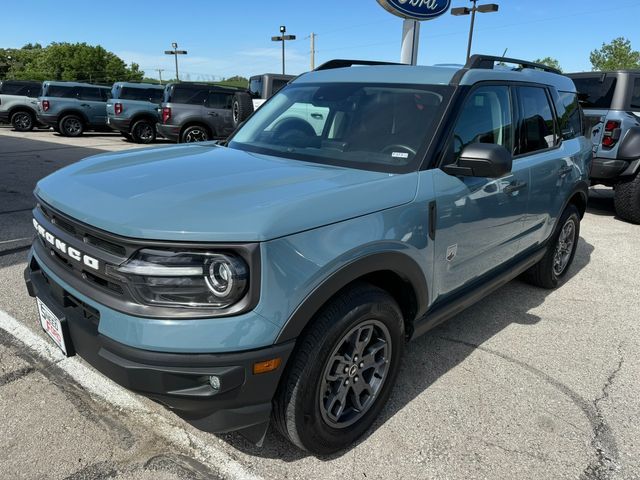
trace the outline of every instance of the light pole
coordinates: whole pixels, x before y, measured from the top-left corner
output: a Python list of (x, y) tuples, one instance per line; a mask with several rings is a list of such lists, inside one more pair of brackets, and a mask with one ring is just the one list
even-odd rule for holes
[(178, 62), (178, 55), (186, 55), (188, 52), (185, 50), (178, 50), (178, 44), (175, 42), (173, 42), (172, 45), (173, 50), (168, 50), (163, 53), (170, 55), (174, 55), (175, 59), (176, 81), (179, 81)]
[(275, 36), (271, 37), (271, 41), (282, 41), (282, 74), (285, 75), (285, 42), (289, 40), (295, 40), (297, 36), (293, 35), (285, 35), (286, 29), (285, 25), (280, 26), (280, 30), (281, 36)]
[(472, 8), (465, 7), (451, 8), (451, 14), (455, 16), (463, 16), (471, 14), (471, 21), (468, 44), (467, 55), (467, 62), (471, 55), (471, 52), (476, 12), (483, 13), (489, 13), (498, 12), (499, 8), (499, 4), (491, 4), (477, 5), (477, 0), (470, 0), (473, 4)]

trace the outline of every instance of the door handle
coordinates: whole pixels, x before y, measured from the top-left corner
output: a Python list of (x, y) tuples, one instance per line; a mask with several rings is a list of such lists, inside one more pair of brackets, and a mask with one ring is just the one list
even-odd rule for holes
[(211, 112), (207, 114), (210, 116), (215, 117), (219, 116), (217, 115), (219, 114), (215, 112)]
[(527, 182), (514, 182), (504, 187), (503, 192), (506, 194), (511, 194), (519, 191), (523, 189), (527, 186)]
[(323, 119), (323, 115), (318, 113), (312, 113), (311, 116), (312, 118), (320, 120)]
[(559, 169), (558, 174), (561, 177), (563, 177), (570, 173), (573, 169), (571, 166), (565, 166)]
[(92, 107), (88, 104), (81, 104), (82, 107), (86, 107), (90, 108)]

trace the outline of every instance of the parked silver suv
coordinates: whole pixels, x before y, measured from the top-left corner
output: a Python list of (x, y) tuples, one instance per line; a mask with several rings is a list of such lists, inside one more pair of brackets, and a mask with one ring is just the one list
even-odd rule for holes
[(0, 123), (11, 123), (15, 130), (23, 132), (30, 131), (37, 125), (37, 97), (39, 96), (41, 88), (41, 82), (31, 81), (4, 80), (0, 82)]

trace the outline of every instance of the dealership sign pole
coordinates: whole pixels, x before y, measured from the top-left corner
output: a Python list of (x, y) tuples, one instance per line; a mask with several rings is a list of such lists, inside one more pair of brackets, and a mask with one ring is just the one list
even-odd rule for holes
[(401, 57), (401, 63), (415, 65), (417, 61), (418, 47), (419, 41), (420, 21), (430, 20), (438, 17), (446, 13), (450, 6), (451, 0), (377, 0), (381, 6), (391, 13), (404, 19), (403, 26)]

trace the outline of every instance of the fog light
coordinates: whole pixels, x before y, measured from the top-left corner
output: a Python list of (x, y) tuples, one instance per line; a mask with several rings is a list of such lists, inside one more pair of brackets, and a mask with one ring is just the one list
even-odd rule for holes
[(219, 390), (221, 385), (220, 380), (220, 378), (214, 375), (213, 375), (209, 377), (209, 383), (211, 387), (215, 390)]

